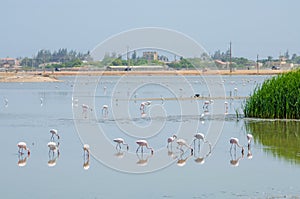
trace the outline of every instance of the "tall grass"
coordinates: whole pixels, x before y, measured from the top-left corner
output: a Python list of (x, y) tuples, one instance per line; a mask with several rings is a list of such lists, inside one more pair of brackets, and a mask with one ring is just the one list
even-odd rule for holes
[(266, 118), (295, 119), (300, 119), (300, 70), (297, 70), (282, 74), (265, 81), (261, 86), (257, 86), (252, 94), (249, 99), (247, 99), (244, 109), (244, 113), (246, 117)]

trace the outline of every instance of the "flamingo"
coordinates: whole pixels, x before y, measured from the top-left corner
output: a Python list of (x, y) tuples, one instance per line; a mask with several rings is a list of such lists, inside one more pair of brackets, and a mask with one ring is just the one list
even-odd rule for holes
[(250, 145), (253, 138), (253, 135), (251, 134), (247, 134), (248, 145), (248, 149), (250, 149)]
[(191, 149), (191, 154), (193, 154), (193, 148), (187, 144), (187, 142), (183, 139), (179, 139), (176, 141), (178, 145), (177, 148), (180, 146), (180, 150), (183, 151), (182, 148), (183, 146), (187, 146), (186, 147)]
[(238, 88), (234, 88), (234, 95), (237, 96)]
[(88, 110), (92, 111), (92, 107), (91, 109), (88, 105), (84, 104), (82, 104), (82, 106), (83, 112), (81, 113), (85, 114), (84, 117), (87, 118), (87, 112)]
[(208, 112), (208, 107), (210, 103), (210, 101), (206, 100), (208, 101), (204, 101), (203, 108), (205, 112)]
[(175, 134), (167, 139), (167, 143), (168, 143), (167, 147), (168, 149), (170, 144), (172, 149), (172, 144), (177, 138), (177, 136)]
[(50, 131), (51, 135), (52, 133), (51, 140), (54, 140), (54, 135), (57, 136), (57, 139), (60, 139), (60, 135), (59, 137), (58, 132), (56, 129), (51, 129)]
[(4, 102), (6, 109), (8, 106), (8, 100), (5, 96), (4, 101)]
[(82, 106), (83, 112), (87, 112), (87, 110), (93, 111), (92, 110), (92, 108), (91, 108), (87, 105), (86, 104), (82, 104)]
[(89, 157), (90, 153), (90, 146), (88, 144), (84, 144), (83, 146), (84, 154), (84, 158), (85, 156)]
[(102, 108), (102, 114), (103, 116), (107, 116), (108, 114), (108, 105), (103, 105)]
[(228, 102), (226, 101), (224, 102), (225, 108), (225, 114), (228, 114)]
[(211, 152), (211, 146), (210, 142), (205, 139), (205, 135), (202, 133), (196, 133), (194, 136), (195, 139), (193, 140), (194, 144), (194, 149), (195, 147), (195, 141), (198, 140), (198, 151), (200, 147), (200, 140), (203, 140), (204, 143), (208, 143), (210, 150)]
[(28, 145), (24, 142), (19, 142), (17, 145), (19, 149), (18, 152), (19, 153), (23, 154), (23, 150), (27, 150), (28, 157), (30, 154), (30, 149), (26, 146)]
[(43, 98), (41, 96), (40, 101), (40, 105), (43, 106)]
[(125, 142), (123, 138), (115, 138), (113, 141), (117, 143), (116, 148), (117, 150), (118, 146), (120, 150), (121, 148), (121, 144), (126, 146), (128, 151), (129, 149), (129, 145), (126, 143)]
[(148, 146), (148, 142), (145, 140), (137, 140), (136, 142), (139, 146), (136, 151), (137, 154), (138, 151), (140, 147), (141, 149), (142, 154), (143, 152), (143, 148), (145, 145), (146, 148), (151, 150), (151, 154), (155, 153), (154, 152), (153, 148)]
[(150, 106), (151, 105), (151, 101), (145, 101), (147, 102), (142, 102), (140, 105), (140, 110), (143, 111), (145, 110), (146, 106)]
[(60, 153), (59, 151), (59, 147), (58, 149), (59, 144), (55, 144), (57, 143), (50, 141), (52, 142), (48, 142), (47, 146), (49, 147), (49, 155), (52, 150), (54, 156), (54, 152), (57, 152), (58, 157)]
[(231, 137), (230, 140), (231, 147), (230, 150), (231, 153), (232, 147), (235, 143), (235, 149), (236, 151), (236, 146), (240, 147), (241, 149), (242, 147), (242, 151), (241, 151), (243, 155), (244, 153), (244, 147), (243, 146), (239, 144), (239, 140), (237, 138)]

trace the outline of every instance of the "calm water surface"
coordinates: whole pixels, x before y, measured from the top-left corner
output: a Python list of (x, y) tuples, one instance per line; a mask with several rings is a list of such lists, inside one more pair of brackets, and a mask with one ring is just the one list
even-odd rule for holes
[[(63, 82), (53, 83), (0, 83), (0, 126), (2, 145), (0, 171), (2, 180), (0, 182), (1, 198), (152, 198), (300, 198), (299, 178), (300, 174), (300, 137), (299, 122), (283, 122), (242, 119), (236, 119), (236, 111), (242, 113), (241, 109), (244, 99), (228, 99), (228, 114), (213, 113), (213, 106), (220, 107), (216, 110), (225, 111), (224, 103), (225, 99), (216, 99), (202, 118), (204, 100), (192, 98), (195, 92), (206, 98), (212, 92), (207, 84), (225, 86), (224, 92), (227, 97), (234, 96), (245, 97), (250, 95), (255, 86), (270, 76), (222, 76), (223, 82), (212, 79), (205, 79), (198, 77), (186, 77), (186, 80), (193, 89), (192, 93), (173, 77), (146, 77), (154, 82), (152, 83), (145, 81), (145, 77), (132, 77), (120, 86), (120, 77), (102, 77), (93, 91), (94, 104), (90, 104), (94, 111), (83, 112), (81, 104), (85, 102), (74, 98), (80, 96), (84, 98), (90, 90), (81, 90), (78, 96), (74, 96), (74, 77), (62, 77)], [(96, 125), (104, 131), (106, 137), (111, 143), (111, 147), (101, 150), (101, 154), (106, 155), (117, 161), (119, 168), (127, 161), (132, 161), (132, 169), (151, 168), (160, 157), (169, 161), (173, 158), (166, 152), (166, 139), (184, 125), (191, 126), (195, 124), (200, 132), (207, 134), (212, 124), (223, 126), (222, 130), (212, 149), (212, 153), (202, 155), (197, 149), (192, 157), (187, 150), (183, 155), (176, 148), (176, 144), (173, 145), (174, 159), (169, 165), (151, 172), (136, 174), (119, 171), (99, 162), (99, 158), (94, 156), (90, 158), (88, 171), (83, 168), (84, 161), (82, 146), (82, 132), (78, 134), (78, 122)], [(156, 131), (147, 139), (155, 149), (153, 157), (146, 150), (145, 157), (137, 157), (135, 153), (137, 136), (125, 132), (126, 124)], [(51, 137), (49, 132), (51, 128), (58, 129), (61, 137), (59, 141), (60, 155), (57, 159), (48, 154), (47, 144)], [(243, 145), (247, 145), (246, 134), (253, 133), (254, 139), (249, 152), (246, 148), (244, 157), (239, 150), (230, 152), (229, 137), (237, 137)], [(122, 105), (122, 98), (131, 100), (126, 102), (129, 107), (125, 115), (113, 113), (111, 109), (106, 117), (102, 115), (101, 108), (104, 103), (116, 108)], [(117, 158), (115, 146), (111, 140), (116, 137), (123, 137), (128, 141), (130, 148), (129, 152), (123, 151), (124, 158)], [(18, 149), (16, 145), (20, 141), (25, 141), (31, 150), (30, 157), (18, 155)], [(142, 117), (139, 108), (140, 101), (151, 99), (152, 103)], [(197, 104), (199, 115), (184, 113), (182, 105), (187, 107)], [(125, 89), (138, 82), (140, 86), (135, 90)], [(149, 156), (143, 168), (137, 163)], [(154, 126), (163, 120), (162, 128), (153, 130)], [(176, 164), (182, 159), (187, 159), (183, 167)], [(56, 161), (55, 167), (48, 165), (50, 159)], [(25, 166), (18, 166), (19, 160), (27, 162)], [(89, 82), (85, 81), (75, 83), (88, 86)], [(198, 160), (200, 156), (205, 158), (203, 163)], [(156, 109), (156, 107), (163, 107), (163, 111)], [(202, 151), (206, 147), (201, 143)], [(164, 81), (164, 85), (156, 84)], [(184, 136), (184, 132), (177, 132)], [(179, 97), (179, 100), (172, 100)]]

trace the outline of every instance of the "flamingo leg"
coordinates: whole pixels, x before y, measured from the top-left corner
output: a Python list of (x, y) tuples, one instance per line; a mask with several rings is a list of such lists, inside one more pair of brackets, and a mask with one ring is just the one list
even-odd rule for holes
[(141, 146), (139, 146), (136, 151), (136, 153), (137, 153), (139, 149)]

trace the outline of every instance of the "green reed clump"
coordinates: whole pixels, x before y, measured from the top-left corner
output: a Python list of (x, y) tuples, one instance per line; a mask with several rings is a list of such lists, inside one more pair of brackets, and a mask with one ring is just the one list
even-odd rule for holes
[(267, 80), (260, 86), (256, 87), (253, 93), (247, 101), (246, 101), (244, 109), (244, 113), (246, 117), (266, 118), (281, 119), (300, 119), (300, 70), (297, 70), (286, 73), (277, 76)]

